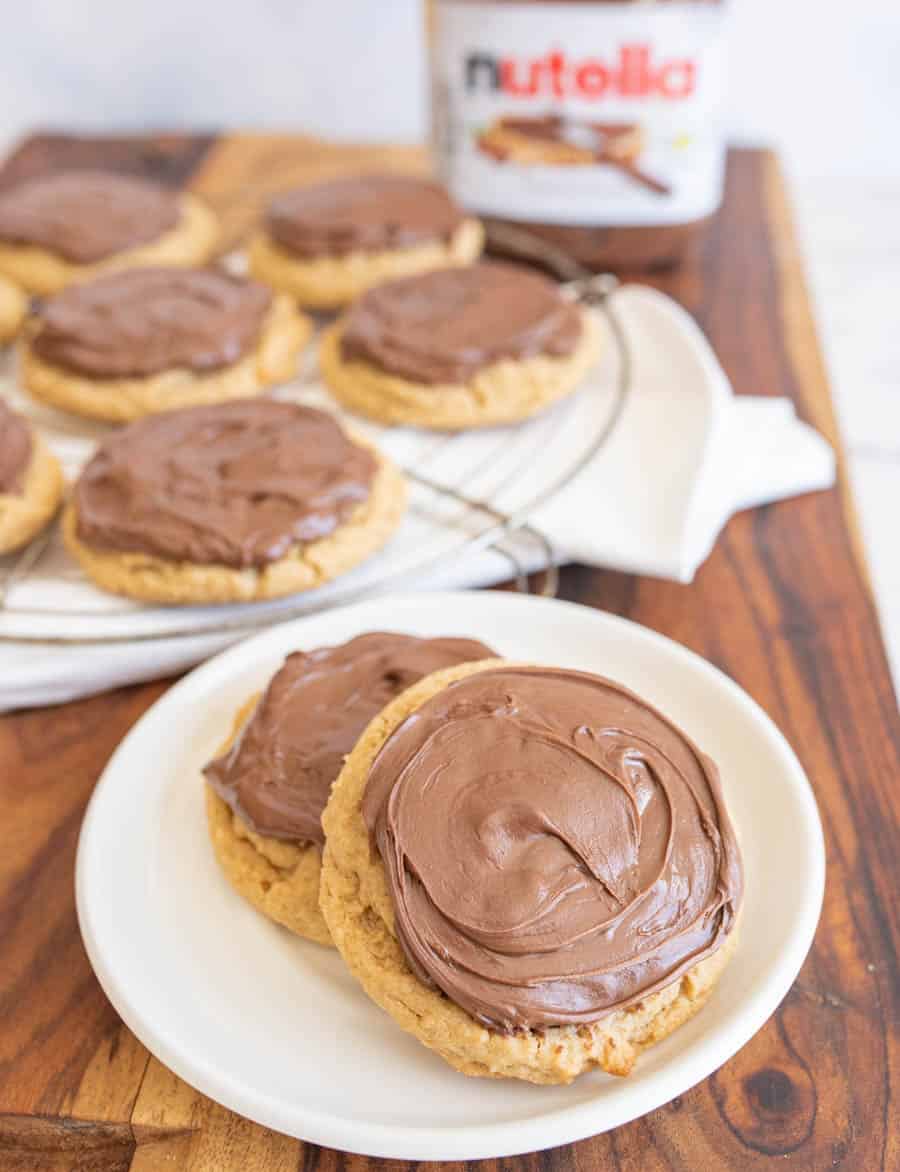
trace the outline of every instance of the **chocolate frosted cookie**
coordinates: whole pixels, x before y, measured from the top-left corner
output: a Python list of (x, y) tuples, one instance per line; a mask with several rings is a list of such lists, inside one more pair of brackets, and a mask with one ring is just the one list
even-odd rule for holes
[(28, 308), (28, 299), (24, 291), (11, 281), (0, 275), (0, 346), (5, 345), (14, 339), (25, 320)]
[(320, 900), (334, 942), (368, 994), (410, 1032), (465, 1074), (564, 1084), (591, 1067), (627, 1075), (640, 1051), (668, 1035), (701, 1007), (731, 956), (743, 887), (741, 858), (714, 764), (666, 717), (620, 685), (589, 673), (493, 661), (440, 671), (404, 693), (370, 724), (339, 775), (323, 817), (326, 839)]
[(482, 251), (483, 233), (478, 221), (468, 217), (439, 184), (397, 173), (351, 177), (296, 189), (278, 196), (269, 205), (262, 229), (250, 246), (251, 270), (258, 278), (296, 298), (303, 305), (321, 310), (346, 306), (368, 288), (395, 277), (472, 263)]
[(396, 467), (366, 442), (349, 437), (333, 417), (309, 407), (258, 399), (166, 412), (131, 425), (102, 442), (78, 480), (63, 523), (67, 544), (86, 572), (101, 587), (139, 599), (164, 603), (225, 602), (268, 598), (316, 587), (359, 563), (383, 545), (399, 523), (405, 507), (405, 482)]
[(575, 390), (596, 359), (598, 350), (597, 327), (591, 316), (564, 298), (554, 283), (539, 274), (508, 264), (483, 263), (463, 269), (447, 270), (390, 282), (368, 292), (324, 335), (321, 351), (321, 368), (331, 391), (350, 409), (380, 421), (453, 430), (516, 421), (531, 416)]
[(46, 295), (104, 271), (152, 265), (192, 265), (202, 263), (210, 256), (218, 232), (214, 215), (192, 195), (174, 192), (135, 177), (103, 171), (68, 171), (22, 182), (0, 193), (0, 271), (33, 293)]
[(298, 934), (326, 944), (331, 939), (318, 905), (319, 881), (324, 835), (320, 821), (332, 784), (362, 731), (381, 709), (408, 687), (438, 669), (490, 656), (492, 652), (480, 642), (458, 638), (425, 639), (390, 633), (373, 633), (356, 637), (343, 645), (290, 654), (261, 697), (251, 699), (237, 714), (232, 738), (206, 769), (208, 823), (216, 856), (231, 884), (261, 912)]
[(310, 336), (311, 324), (284, 295), (273, 297), (263, 285), (216, 270), (165, 267), (128, 270), (71, 286), (38, 307), (22, 345), (22, 377), (25, 387), (38, 399), (79, 414), (119, 422), (165, 410), (253, 396), (274, 383), (286, 381), (295, 374), (298, 354)]
[(25, 545), (43, 529), (56, 513), (63, 494), (63, 479), (59, 464), (40, 437), (33, 433), (27, 422), (0, 400), (0, 554), (8, 553)]

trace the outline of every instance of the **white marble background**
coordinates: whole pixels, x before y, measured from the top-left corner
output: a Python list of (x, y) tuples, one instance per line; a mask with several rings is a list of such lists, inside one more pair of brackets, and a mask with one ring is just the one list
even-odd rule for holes
[[(900, 498), (900, 329), (895, 321), (900, 275), (900, 2), (889, 0), (732, 0), (730, 125), (737, 140), (773, 143), (782, 150), (790, 175), (827, 357), (831, 371), (888, 646), (900, 680), (900, 552), (896, 516)], [(303, 129), (346, 139), (420, 139), (428, 123), (420, 0), (131, 0), (31, 0), (0, 7), (0, 149), (32, 127), (102, 129), (257, 126)]]

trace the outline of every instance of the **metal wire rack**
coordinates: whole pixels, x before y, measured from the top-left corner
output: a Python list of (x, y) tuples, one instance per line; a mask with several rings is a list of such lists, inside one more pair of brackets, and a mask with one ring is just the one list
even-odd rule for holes
[[(410, 576), (425, 574), (480, 550), (493, 549), (507, 559), (517, 590), (531, 590), (527, 568), (518, 551), (524, 537), (536, 553), (527, 561), (545, 567), (536, 591), (552, 597), (558, 585), (557, 556), (549, 538), (532, 522), (533, 513), (575, 479), (600, 451), (618, 423), (631, 385), (632, 369), (627, 340), (611, 298), (617, 283), (611, 275), (586, 275), (565, 256), (540, 244), (539, 260), (567, 280), (562, 289), (573, 299), (596, 308), (605, 316), (617, 363), (611, 403), (596, 433), (567, 466), (509, 509), (499, 503), (509, 489), (523, 486), (541, 453), (565, 426), (572, 399), (559, 404), (540, 427), (529, 433), (520, 431), (515, 446), (507, 438), (485, 442), (475, 461), (469, 460), (463, 472), (469, 485), (493, 471), (489, 491), (474, 494), (439, 471), (453, 465), (458, 436), (446, 434), (423, 435), (411, 460), (397, 460), (416, 489), (410, 506), (413, 513), (439, 526), (445, 538), (442, 547), (372, 579), (340, 585), (318, 601), (308, 595), (271, 603), (245, 603), (200, 626), (190, 617), (169, 623), (164, 630), (123, 630), (94, 623), (89, 634), (64, 630), (69, 621), (97, 613), (9, 603), (12, 595), (22, 591), (39, 570), (54, 537), (53, 526), (28, 546), (8, 568), (0, 571), (0, 614), (52, 618), (59, 629), (37, 633), (0, 631), (0, 639), (48, 644), (113, 643), (246, 632), (387, 591)], [(535, 245), (526, 234), (521, 234), (533, 252)], [(510, 545), (511, 536), (518, 535), (518, 545)]]

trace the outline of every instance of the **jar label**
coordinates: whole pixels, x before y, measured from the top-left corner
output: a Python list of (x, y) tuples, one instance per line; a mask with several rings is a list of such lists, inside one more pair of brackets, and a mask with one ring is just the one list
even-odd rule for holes
[(724, 27), (722, 5), (709, 3), (474, 3), (469, 0), (436, 0), (434, 30), (434, 105), (435, 141), (441, 178), (461, 204), (480, 214), (533, 222), (627, 226), (687, 223), (712, 213), (721, 200), (724, 154), (720, 99), (723, 87)]

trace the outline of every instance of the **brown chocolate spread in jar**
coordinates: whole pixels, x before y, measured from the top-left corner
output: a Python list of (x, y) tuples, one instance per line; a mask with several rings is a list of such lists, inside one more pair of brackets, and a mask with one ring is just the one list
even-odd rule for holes
[(500, 262), (485, 262), (464, 268), (445, 269), (388, 282), (366, 292), (348, 311), (341, 342), (343, 356), (349, 360), (361, 359), (386, 372), (425, 385), (464, 384), (481, 369), (504, 358), (525, 359), (542, 354), (560, 358), (573, 353), (582, 330), (580, 311), (562, 296), (554, 283), (541, 274)]
[(290, 654), (272, 680), (230, 749), (203, 770), (213, 788), (253, 831), (269, 837), (325, 845), (320, 817), (345, 759), (370, 721), (388, 702), (433, 671), (492, 656), (494, 652), (478, 641), (461, 638), (420, 638), (400, 634), (377, 632), (357, 636), (343, 645)]
[(448, 241), (464, 221), (464, 212), (441, 186), (431, 181), (398, 174), (356, 176), (298, 188), (276, 197), (269, 206), (266, 217), (266, 228), (271, 238), (285, 250), (300, 257), (340, 256), (359, 251), (368, 252), (406, 248), (434, 241)]
[(198, 373), (234, 364), (257, 343), (272, 296), (262, 285), (217, 271), (162, 267), (130, 270), (72, 286), (43, 303), (37, 311), (38, 327), (31, 344), (35, 353), (49, 363), (94, 378), (142, 377), (182, 367)]
[(134, 177), (101, 171), (71, 171), (23, 181), (0, 194), (0, 241), (12, 244), (38, 246), (76, 264), (90, 264), (102, 261), (115, 254), (155, 240), (177, 225), (180, 213), (178, 195), (152, 183)]
[(32, 443), (30, 430), (23, 419), (0, 399), (0, 494), (20, 494), (24, 486), (24, 477), (31, 457)]
[(133, 424), (103, 440), (80, 476), (73, 493), (79, 539), (97, 549), (140, 553), (195, 564), (218, 564), (241, 569), (264, 566), (285, 556), (293, 547), (329, 536), (368, 498), (377, 465), (373, 452), (352, 442), (332, 416), (310, 407), (264, 399), (251, 399), (161, 413)]
[(432, 0), (434, 144), (439, 174), (455, 197), (490, 227), (516, 226), (549, 242), (589, 269), (652, 267), (677, 261), (721, 202), (724, 167), (724, 139), (720, 109), (724, 76), (724, 5), (718, 0), (573, 0)]
[(399, 942), (414, 972), (486, 1026), (502, 1031), (590, 1023), (669, 984), (718, 948), (734, 925), (744, 889), (741, 858), (714, 764), (673, 723), (639, 697), (608, 679), (578, 671), (509, 665), (470, 675), (432, 696), (390, 734), (370, 767), (361, 811), (385, 868)]

